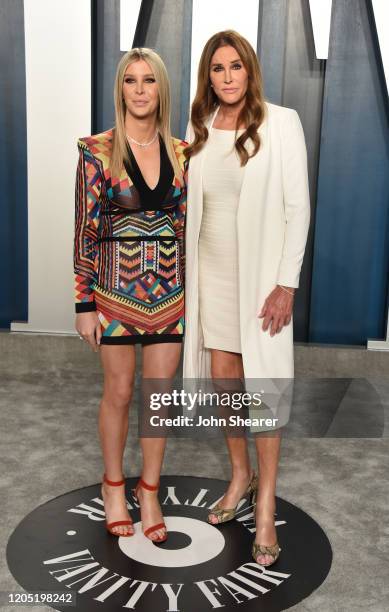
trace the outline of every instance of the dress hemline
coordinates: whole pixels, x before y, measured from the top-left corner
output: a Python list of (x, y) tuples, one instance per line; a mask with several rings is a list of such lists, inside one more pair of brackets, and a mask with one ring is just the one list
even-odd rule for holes
[(159, 334), (147, 334), (149, 335), (116, 336), (102, 336), (100, 343), (102, 345), (130, 345), (139, 344), (144, 345), (160, 343), (182, 343), (183, 338), (183, 334), (167, 334), (163, 335)]
[(236, 338), (222, 338), (215, 336), (203, 331), (204, 344), (204, 348), (224, 351), (233, 353), (242, 354), (242, 351), (240, 342), (237, 343)]

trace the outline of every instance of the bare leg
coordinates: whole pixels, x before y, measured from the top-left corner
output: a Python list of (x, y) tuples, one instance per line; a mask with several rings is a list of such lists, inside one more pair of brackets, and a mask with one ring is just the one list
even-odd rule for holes
[[(109, 480), (118, 481), (123, 479), (123, 457), (128, 431), (128, 415), (129, 405), (132, 397), (135, 368), (135, 350), (133, 346), (114, 346), (102, 345), (100, 349), (102, 363), (104, 371), (104, 389), (100, 409), (98, 425), (106, 475)], [(103, 482), (102, 493), (107, 520), (109, 522), (129, 519), (129, 515), (124, 494), (124, 486), (110, 486)], [(119, 535), (133, 532), (133, 527), (128, 525), (114, 527), (113, 530)]]
[[(161, 343), (159, 344), (147, 345), (143, 347), (143, 379), (173, 379), (179, 363), (181, 348), (181, 343)], [(163, 460), (166, 443), (166, 438), (148, 438), (142, 437), (140, 441), (143, 457), (142, 480), (151, 485), (156, 485), (159, 481)], [(149, 491), (139, 486), (138, 497), (141, 507), (142, 526), (144, 530), (163, 521), (163, 517), (158, 499), (158, 491)], [(163, 537), (166, 533), (166, 529), (159, 529), (149, 535), (150, 539), (157, 539)]]
[[(235, 507), (243, 495), (250, 481), (251, 475), (250, 461), (248, 453), (247, 442), (245, 437), (234, 437), (226, 436), (226, 440), (231, 464), (232, 474), (231, 481), (225, 494), (218, 505), (222, 508), (227, 509)], [(244, 375), (242, 362), (242, 358), (240, 354), (211, 349), (211, 371), (213, 379), (243, 379)], [(219, 523), (216, 514), (210, 513), (208, 519), (214, 524)]]
[[(259, 544), (267, 546), (271, 546), (276, 543), (277, 538), (274, 519), (276, 483), (280, 450), (281, 436), (279, 430), (267, 435), (256, 435), (256, 446), (258, 461), (260, 486), (258, 491), (256, 511), (256, 536), (255, 541)], [(267, 554), (263, 555), (259, 554), (256, 561), (261, 564), (266, 564), (271, 562), (273, 558)]]

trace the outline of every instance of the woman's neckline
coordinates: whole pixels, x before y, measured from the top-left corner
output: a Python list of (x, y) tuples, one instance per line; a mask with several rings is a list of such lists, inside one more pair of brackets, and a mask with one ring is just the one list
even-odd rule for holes
[(160, 133), (158, 133), (159, 143), (159, 158), (160, 162), (159, 175), (156, 185), (152, 188), (149, 186), (145, 179), (134, 154), (128, 142), (127, 144), (128, 150), (130, 155), (132, 164), (135, 166), (135, 172), (139, 181), (142, 183), (144, 188), (150, 192), (153, 193), (157, 192), (161, 182), (162, 178), (162, 162), (163, 150), (162, 148), (164, 144), (162, 137)]
[(127, 173), (138, 192), (141, 198), (142, 207), (145, 207), (144, 203), (146, 202), (149, 209), (157, 210), (173, 182), (174, 176), (174, 170), (170, 161), (162, 135), (159, 133), (160, 151), (160, 170), (158, 183), (152, 189), (146, 182), (134, 155), (128, 142), (127, 146), (131, 161), (131, 166), (128, 162), (128, 160), (124, 160), (124, 165)]
[[(216, 111), (213, 116), (211, 127), (212, 130), (216, 130), (222, 132), (231, 132), (235, 133), (236, 132), (235, 128), (234, 130), (221, 129), (214, 127), (214, 124), (219, 113), (221, 106), (222, 105), (219, 105), (216, 110)], [(246, 128), (237, 130), (238, 132), (242, 132), (245, 131)]]

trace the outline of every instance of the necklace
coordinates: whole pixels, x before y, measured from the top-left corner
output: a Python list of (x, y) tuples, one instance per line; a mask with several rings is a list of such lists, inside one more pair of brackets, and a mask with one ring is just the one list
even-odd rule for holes
[(137, 141), (127, 134), (126, 135), (127, 139), (131, 142), (137, 145), (142, 147), (146, 147), (150, 145), (155, 141), (158, 134), (158, 130), (156, 130), (154, 137), (150, 141), (145, 143), (141, 143)]

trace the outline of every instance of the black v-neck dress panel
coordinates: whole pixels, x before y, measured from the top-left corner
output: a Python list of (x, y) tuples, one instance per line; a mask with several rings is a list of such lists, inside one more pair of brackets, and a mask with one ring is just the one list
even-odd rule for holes
[(138, 191), (142, 208), (148, 210), (160, 210), (163, 201), (172, 184), (174, 177), (174, 171), (172, 165), (168, 156), (165, 144), (161, 135), (159, 133), (160, 155), (160, 172), (157, 185), (152, 189), (148, 186), (144, 178), (129, 144), (127, 142), (127, 148), (131, 162), (130, 165), (127, 159), (124, 164), (127, 173)]

